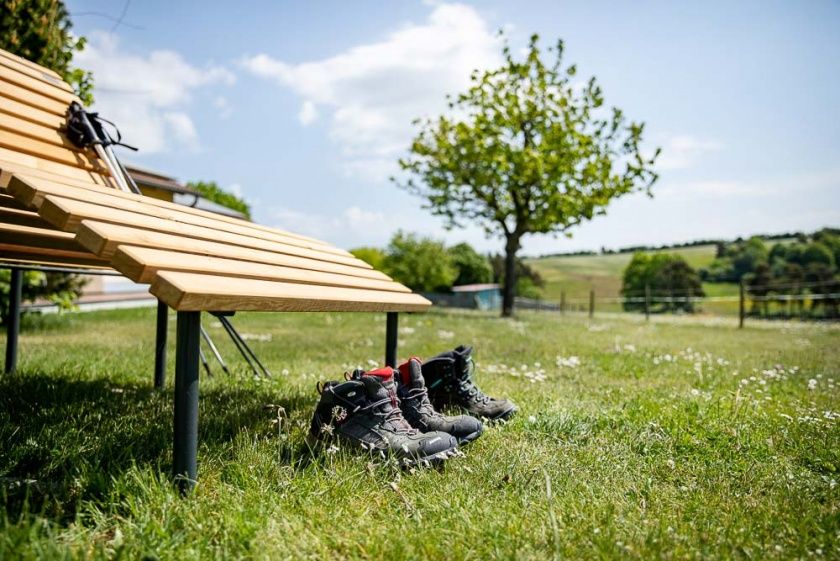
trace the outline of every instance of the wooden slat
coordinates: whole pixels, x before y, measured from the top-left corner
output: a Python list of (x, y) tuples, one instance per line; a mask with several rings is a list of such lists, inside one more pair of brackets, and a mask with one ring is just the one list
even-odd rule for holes
[(34, 210), (26, 206), (19, 202), (13, 197), (7, 194), (0, 188), (0, 206), (20, 210)]
[(45, 126), (10, 115), (0, 112), (0, 129), (9, 131), (60, 147), (77, 152), (80, 150), (63, 134), (58, 129)]
[(107, 262), (92, 256), (88, 253), (65, 252), (48, 249), (36, 248), (0, 242), (0, 260), (7, 262), (26, 262), (35, 264), (89, 268), (88, 267), (106, 270), (112, 270), (107, 266)]
[(159, 273), (152, 286), (150, 292), (174, 309), (181, 311), (355, 311), (363, 312), (422, 311), (430, 307), (430, 302), (421, 296), (413, 293), (401, 293), (330, 287), (246, 279), (233, 279), (209, 275), (165, 271)]
[(24, 153), (63, 164), (77, 167), (84, 170), (104, 171), (106, 170), (95, 157), (90, 157), (84, 152), (74, 149), (54, 145), (7, 130), (0, 130), (0, 146), (12, 150)]
[[(264, 226), (244, 220), (149, 197), (124, 192), (109, 188), (104, 189), (96, 185), (81, 185), (73, 183), (73, 185), (87, 191), (61, 192), (62, 196), (93, 202), (106, 202), (98, 197), (92, 199), (93, 195), (106, 195), (110, 197), (139, 202), (159, 208), (211, 219), (215, 222), (223, 222), (241, 227), (268, 233), (273, 237), (292, 238), (303, 241), (310, 245), (302, 246), (315, 248), (345, 256), (351, 256), (352, 254), (319, 240), (278, 229)], [(15, 186), (11, 177), (7, 185), (16, 190), (16, 197), (26, 204), (38, 207), (46, 194), (56, 193), (56, 186), (51, 186), (47, 181), (38, 181), (33, 177), (25, 171), (16, 174), (23, 185)], [(2, 153), (0, 151), (0, 170), (3, 169)], [(105, 206), (114, 206), (115, 203), (110, 202)]]
[(15, 225), (20, 225), (32, 227), (48, 229), (52, 227), (36, 213), (29, 211), (16, 209), (0, 206), (0, 223)]
[(16, 116), (16, 117), (58, 130), (65, 126), (66, 122), (66, 115), (59, 115), (41, 110), (16, 100), (0, 96), (0, 112)]
[(89, 253), (77, 243), (73, 235), (51, 229), (0, 223), (0, 243), (11, 244), (18, 246), (35, 248), (50, 249), (59, 252), (69, 252), (84, 255), (91, 257)]
[[(5, 189), (15, 174), (28, 177), (46, 180), (59, 185), (69, 185), (94, 190), (98, 192), (116, 190), (110, 177), (94, 172), (90, 172), (35, 158), (24, 154), (14, 152), (0, 148), (0, 187)], [(7, 156), (16, 157), (16, 161), (8, 161)], [(39, 169), (30, 165), (41, 165)]]
[(151, 283), (158, 271), (169, 270), (225, 276), (332, 286), (339, 286), (396, 292), (411, 292), (407, 288), (397, 282), (364, 278), (286, 267), (239, 261), (211, 256), (188, 254), (179, 252), (123, 245), (116, 252), (111, 260), (112, 266), (133, 281), (141, 283)]
[[(88, 203), (87, 211), (77, 205), (75, 212), (69, 204), (65, 204), (66, 212), (56, 211), (54, 226), (66, 231), (73, 231), (81, 220), (87, 218), (116, 223), (140, 225), (137, 217), (125, 215), (123, 211), (170, 221), (217, 230), (231, 234), (236, 234), (258, 240), (257, 245), (249, 242), (247, 246), (257, 247), (260, 243), (277, 242), (332, 255), (334, 260), (370, 269), (368, 264), (362, 264), (348, 252), (319, 242), (315, 243), (277, 232), (270, 232), (253, 227), (251, 223), (234, 223), (185, 212), (185, 206), (176, 204), (174, 209), (146, 204), (146, 200), (141, 201), (121, 196), (124, 192), (113, 190), (104, 192), (87, 189), (78, 189), (45, 181), (41, 181), (30, 178), (19, 177), (9, 182), (8, 191), (18, 197), (20, 201), (38, 205), (44, 205), (44, 197), (58, 195), (65, 199)], [(168, 223), (162, 231), (171, 231)], [(95, 212), (95, 214), (81, 215), (85, 212)], [(222, 241), (215, 236), (211, 239)]]
[(77, 97), (73, 91), (65, 89), (59, 85), (68, 86), (62, 81), (50, 82), (45, 75), (37, 77), (31, 75), (32, 70), (26, 71), (21, 70), (26, 66), (15, 68), (15, 63), (4, 58), (0, 60), (0, 81), (4, 81), (11, 82), (19, 86), (38, 93), (40, 95), (46, 96), (67, 106), (72, 102), (77, 100)]
[(46, 96), (9, 82), (5, 81), (0, 81), (0, 95), (16, 100), (35, 108), (57, 115), (64, 115), (68, 108), (69, 103), (64, 103)]
[(6, 59), (7, 61), (14, 62), (50, 76), (58, 80), (62, 80), (61, 76), (53, 70), (49, 69), (27, 59), (4, 50), (0, 49), (0, 58)]
[(85, 202), (51, 195), (47, 195), (39, 208), (39, 215), (53, 226), (63, 231), (74, 232), (83, 220), (112, 223), (141, 229), (237, 246), (242, 248), (262, 250), (366, 269), (370, 269), (359, 259), (296, 246), (282, 242), (268, 241), (245, 235), (229, 233), (218, 229), (197, 226), (137, 213), (119, 210)]
[(156, 248), (267, 264), (301, 268), (310, 270), (328, 272), (373, 279), (390, 280), (384, 273), (371, 269), (364, 269), (336, 263), (230, 245), (192, 238), (185, 238), (174, 235), (106, 223), (84, 220), (77, 230), (76, 238), (82, 247), (102, 257), (110, 259), (120, 245), (129, 245)]
[(98, 171), (88, 170), (47, 160), (0, 146), (0, 170), (4, 171), (13, 169), (23, 170), (27, 173), (33, 170), (40, 174), (49, 174), (77, 181), (86, 181), (95, 185), (111, 186), (105, 179), (109, 174), (105, 171)]

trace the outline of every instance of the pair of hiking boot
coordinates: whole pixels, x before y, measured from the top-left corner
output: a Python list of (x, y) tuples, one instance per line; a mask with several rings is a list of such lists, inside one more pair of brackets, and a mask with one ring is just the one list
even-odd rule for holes
[[(454, 351), (441, 354), (424, 364), (416, 356), (400, 366), (398, 370), (387, 367), (369, 371), (355, 370), (346, 382), (327, 382), (320, 390), (321, 396), (311, 423), (309, 438), (314, 441), (337, 437), (370, 451), (392, 454), (405, 466), (442, 461), (455, 454), (458, 446), (470, 442), (482, 434), (483, 424), (476, 418), (468, 415), (446, 416), (436, 411), (429, 397), (435, 395), (443, 403), (458, 404), (471, 413), (494, 413), (496, 418), (508, 418), (517, 409), (511, 402), (489, 399), (472, 383), (471, 348), (460, 347)], [(426, 387), (429, 379), (436, 388), (434, 395)]]

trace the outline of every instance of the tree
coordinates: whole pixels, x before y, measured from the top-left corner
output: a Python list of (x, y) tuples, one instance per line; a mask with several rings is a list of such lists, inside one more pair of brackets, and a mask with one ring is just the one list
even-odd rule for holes
[(251, 212), (249, 204), (242, 198), (221, 188), (215, 181), (193, 181), (187, 183), (187, 186), (195, 190), (205, 198), (211, 201), (241, 213), (250, 220)]
[(386, 255), (384, 251), (378, 248), (372, 247), (362, 247), (350, 250), (351, 254), (372, 266), (375, 269), (382, 271), (385, 267), (385, 261)]
[(396, 182), (409, 191), (425, 198), (433, 215), (444, 217), (447, 228), (462, 227), (466, 221), (474, 221), (489, 235), (505, 238), (505, 275), (502, 316), (513, 315), (516, 280), (516, 255), (526, 234), (567, 234), (575, 226), (603, 212), (612, 199), (639, 190), (648, 191), (657, 177), (652, 168), (658, 149), (651, 158), (641, 154), (643, 124), (627, 121), (620, 109), (606, 110), (601, 89), (593, 77), (580, 88), (574, 65), (563, 66), (563, 42), (558, 40), (552, 62), (544, 63), (536, 35), (532, 35), (524, 61), (515, 60), (509, 46), (503, 47), (504, 65), (494, 70), (472, 73), (470, 89), (449, 101), (451, 114), (415, 122), (421, 127), (410, 147), (410, 155), (399, 162), (406, 178)]
[(86, 38), (74, 36), (71, 32), (72, 26), (67, 9), (61, 0), (0, 0), (2, 7), (0, 11), (0, 48), (55, 71), (73, 86), (84, 104), (89, 106), (93, 100), (92, 92), (93, 82), (91, 73), (72, 67), (73, 54), (84, 49), (86, 42)]
[(457, 271), (457, 275), (453, 284), (456, 286), (460, 285), (490, 283), (493, 279), (493, 271), (487, 258), (475, 251), (473, 247), (466, 243), (460, 243), (448, 249), (453, 264)]
[(623, 304), (624, 310), (643, 310), (645, 306), (645, 297), (648, 290), (652, 296), (665, 300), (659, 308), (662, 311), (680, 310), (695, 311), (691, 297), (701, 297), (705, 295), (699, 275), (682, 256), (676, 254), (662, 253), (649, 254), (638, 252), (633, 257), (623, 273), (622, 294), (626, 299)]
[[(515, 274), (516, 281), (515, 292), (515, 296), (534, 299), (540, 299), (542, 295), (540, 289), (545, 286), (545, 281), (537, 271), (526, 263), (521, 259), (516, 257)], [(500, 254), (494, 254), (490, 256), (490, 261), (493, 272), (493, 282), (504, 285), (505, 273), (505, 257)]]
[(443, 243), (430, 238), (420, 238), (415, 235), (398, 231), (391, 240), (387, 250), (384, 265), (385, 272), (398, 281), (415, 290), (428, 292), (435, 291), (448, 291), (456, 277), (457, 271), (453, 265), (451, 256)]

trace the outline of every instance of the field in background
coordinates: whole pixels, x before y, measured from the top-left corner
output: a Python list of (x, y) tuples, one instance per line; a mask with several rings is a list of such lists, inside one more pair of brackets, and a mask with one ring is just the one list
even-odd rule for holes
[[(545, 301), (560, 302), (562, 292), (565, 291), (567, 302), (574, 306), (587, 306), (590, 289), (596, 292), (596, 310), (614, 312), (621, 311), (621, 305), (617, 303), (599, 302), (598, 298), (619, 298), (622, 284), (622, 273), (632, 258), (632, 253), (545, 257), (525, 259), (526, 263), (537, 271), (547, 283), (542, 291)], [(696, 270), (710, 265), (715, 257), (715, 245), (709, 245), (663, 250), (661, 251), (680, 255)], [(738, 285), (726, 283), (704, 283), (704, 290), (707, 296), (738, 296)], [(702, 311), (717, 314), (737, 315), (738, 309), (738, 302), (705, 302), (702, 307)]]
[(313, 454), (303, 443), (319, 380), (341, 379), (343, 370), (380, 362), (384, 345), (384, 314), (237, 314), (235, 321), (276, 376), (264, 381), (248, 376), (212, 318), (205, 323), (235, 367), (234, 377), (201, 375), (199, 488), (184, 501), (171, 488), (172, 379), (163, 393), (151, 389), (155, 310), (126, 310), (28, 319), (22, 337), (20, 374), (0, 380), (0, 558), (251, 559), (473, 559), (840, 558), (840, 409), (840, 351), (837, 326), (793, 323), (750, 323), (741, 331), (728, 319), (663, 316), (646, 323), (637, 314), (606, 317), (523, 312), (513, 321), (490, 314), (451, 311), (400, 315), (400, 355), (428, 356), (462, 342), (475, 344), (478, 380), (488, 393), (511, 396), (522, 412), (508, 425), (494, 427), (440, 471), (403, 472), (343, 447)]

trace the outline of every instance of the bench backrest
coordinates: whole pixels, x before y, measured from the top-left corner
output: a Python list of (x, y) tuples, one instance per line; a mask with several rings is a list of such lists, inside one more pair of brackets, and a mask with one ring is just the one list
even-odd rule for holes
[(69, 86), (53, 73), (0, 50), (0, 216), (0, 257), (112, 267), (134, 281), (152, 284), (151, 292), (176, 310), (405, 311), (425, 309), (431, 303), (348, 252), (312, 238), (165, 201), (118, 191), (106, 169), (92, 152), (77, 149), (64, 137), (65, 110), (76, 98)]

